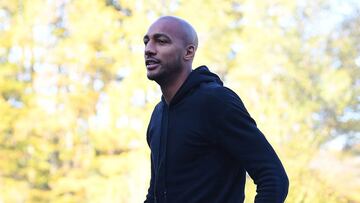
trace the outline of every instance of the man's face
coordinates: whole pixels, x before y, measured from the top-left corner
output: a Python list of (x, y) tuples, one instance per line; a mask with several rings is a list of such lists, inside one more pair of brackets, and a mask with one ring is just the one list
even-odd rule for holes
[(176, 78), (177, 73), (181, 72), (182, 62), (182, 56), (184, 53), (184, 47), (183, 43), (178, 35), (179, 32), (176, 31), (176, 23), (170, 21), (164, 20), (159, 20), (152, 25), (149, 29), (147, 33), (144, 37), (145, 50), (144, 54), (145, 62), (147, 70), (147, 75), (148, 79), (153, 80), (159, 83)]

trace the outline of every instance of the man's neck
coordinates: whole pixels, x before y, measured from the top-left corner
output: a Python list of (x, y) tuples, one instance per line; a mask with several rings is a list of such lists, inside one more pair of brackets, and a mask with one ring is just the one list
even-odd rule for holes
[(167, 104), (170, 104), (171, 101), (177, 92), (183, 84), (191, 72), (191, 67), (188, 71), (184, 71), (180, 73), (177, 77), (177, 78), (166, 84), (162, 85), (160, 85), (163, 96)]

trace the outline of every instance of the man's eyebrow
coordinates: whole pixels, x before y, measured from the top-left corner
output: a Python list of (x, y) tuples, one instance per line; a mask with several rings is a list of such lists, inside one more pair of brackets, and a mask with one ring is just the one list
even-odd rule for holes
[(167, 35), (163, 33), (155, 33), (152, 37), (148, 35), (145, 35), (143, 38), (144, 41), (149, 40), (151, 38), (153, 38), (157, 40), (158, 39), (164, 37), (162, 38), (167, 38), (165, 39), (170, 41), (170, 42), (172, 41), (170, 37)]
[(156, 33), (155, 35), (154, 33), (154, 38), (157, 39), (163, 37), (169, 40), (170, 40), (170, 37), (168, 35), (161, 33)]

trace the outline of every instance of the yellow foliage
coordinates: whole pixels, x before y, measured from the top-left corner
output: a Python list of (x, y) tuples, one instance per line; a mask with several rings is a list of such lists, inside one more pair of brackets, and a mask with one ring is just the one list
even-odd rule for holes
[[(150, 169), (149, 151), (146, 141), (146, 130), (152, 110), (162, 95), (156, 83), (146, 80), (143, 56), (143, 36), (151, 22), (161, 15), (176, 15), (189, 21), (198, 32), (200, 43), (193, 66), (206, 65), (221, 76), (226, 85), (239, 94), (252, 116), (280, 156), (290, 178), (289, 203), (339, 203), (360, 202), (359, 179), (356, 147), (359, 122), (358, 112), (359, 92), (358, 45), (360, 41), (358, 17), (343, 19), (339, 29), (315, 31), (318, 22), (326, 22), (316, 13), (332, 13), (332, 4), (322, 0), (298, 2), (287, 0), (270, 0), (233, 1), (227, 0), (136, 1), (80, 0), (66, 1), (25, 0), (21, 1), (0, 1), (0, 202), (97, 202), (142, 202), (147, 192)], [(326, 146), (328, 141), (338, 136), (346, 136), (348, 141), (335, 157)], [(245, 202), (253, 202), (256, 187), (248, 177)]]

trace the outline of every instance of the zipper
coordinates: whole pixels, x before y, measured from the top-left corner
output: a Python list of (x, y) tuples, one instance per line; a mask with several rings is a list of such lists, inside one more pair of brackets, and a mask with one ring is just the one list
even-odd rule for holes
[(167, 201), (167, 188), (166, 184), (167, 180), (166, 168), (167, 162), (166, 163), (167, 155), (167, 140), (168, 136), (169, 122), (170, 109), (170, 105), (168, 106), (166, 106), (166, 116), (165, 125), (166, 123), (164, 130), (165, 130), (164, 135), (164, 140), (163, 138), (164, 144), (164, 151), (163, 149), (164, 157), (163, 156), (164, 164), (164, 168), (163, 172), (164, 176), (163, 185), (164, 193), (163, 191), (164, 201), (166, 203)]
[[(168, 123), (169, 117), (168, 119), (169, 112), (169, 108), (165, 103), (164, 108), (162, 113), (161, 124), (161, 129), (159, 143), (159, 151), (157, 156), (158, 158), (158, 162), (159, 164), (156, 170), (155, 176), (154, 191), (154, 195), (155, 203), (157, 203), (159, 199), (163, 199), (157, 196), (159, 195), (164, 197), (164, 199), (165, 203), (167, 202), (166, 187), (166, 167), (165, 165), (163, 179), (164, 185), (163, 184), (164, 190), (163, 194), (158, 194), (158, 187), (161, 179), (159, 179), (161, 168), (165, 163), (163, 162), (166, 162), (167, 141)], [(162, 154), (163, 154), (162, 159), (160, 159), (161, 155)]]

